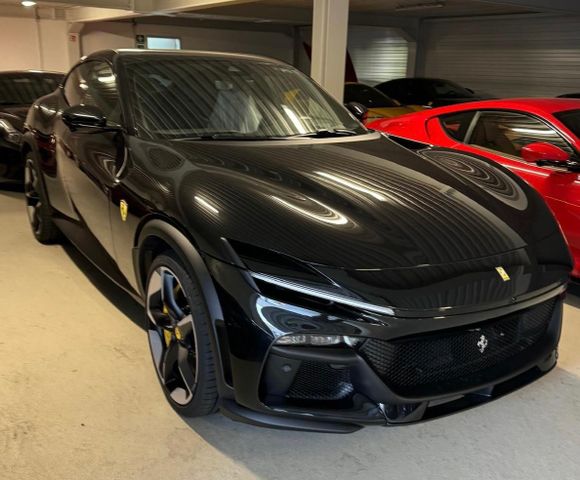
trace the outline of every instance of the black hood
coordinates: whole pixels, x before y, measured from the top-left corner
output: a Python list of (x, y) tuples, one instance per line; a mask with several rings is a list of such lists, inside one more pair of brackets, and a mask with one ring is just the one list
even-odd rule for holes
[(170, 212), (189, 227), (194, 235), (200, 237), (201, 248), (213, 255), (223, 256), (214, 240), (221, 237), (276, 251), (309, 263), (353, 269), (398, 268), (454, 263), (518, 250), (557, 231), (556, 224), (540, 198), (523, 181), (484, 160), (444, 151), (432, 150), (418, 155), (378, 135), (368, 135), (366, 140), (342, 141), (195, 142), (139, 143), (138, 147), (151, 170), (146, 175), (161, 183), (179, 182), (168, 190), (175, 192), (176, 198), (160, 195), (157, 208)]
[[(387, 306), (400, 316), (453, 313), (509, 304), (565, 282), (570, 270), (570, 257), (557, 224), (540, 196), (518, 177), (485, 159), (445, 149), (429, 149), (415, 153), (376, 133), (361, 139), (246, 142), (177, 141), (154, 143), (132, 140), (134, 167), (128, 180), (137, 194), (146, 195), (153, 201), (152, 209), (163, 212), (187, 227), (196, 244), (207, 255), (233, 264), (232, 248), (251, 270), (306, 282), (331, 281), (343, 293), (375, 304)], [(496, 267), (504, 267), (512, 281), (503, 282)]]

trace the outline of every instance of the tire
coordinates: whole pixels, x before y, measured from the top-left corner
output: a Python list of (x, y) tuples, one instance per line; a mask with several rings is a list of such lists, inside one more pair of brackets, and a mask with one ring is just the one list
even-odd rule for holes
[(165, 252), (154, 259), (148, 273), (146, 291), (147, 331), (152, 358), (159, 382), (169, 403), (181, 416), (194, 417), (207, 415), (216, 411), (218, 397), (215, 364), (215, 355), (212, 349), (210, 323), (204, 298), (196, 280), (173, 252)]
[(24, 188), (28, 217), (31, 228), (36, 239), (43, 244), (51, 244), (56, 243), (59, 239), (60, 233), (53, 221), (52, 216), (52, 212), (44, 186), (40, 172), (33, 155), (32, 152), (28, 152), (25, 157)]

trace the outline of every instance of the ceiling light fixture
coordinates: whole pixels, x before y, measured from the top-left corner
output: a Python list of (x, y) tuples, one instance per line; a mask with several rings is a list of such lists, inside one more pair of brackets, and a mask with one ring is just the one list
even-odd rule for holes
[(395, 11), (400, 11), (419, 10), (435, 8), (440, 8), (445, 6), (445, 1), (441, 0), (442, 1), (436, 1), (419, 3), (406, 5), (398, 5), (395, 7)]
[(36, 1), (28, 0), (22, 0), (21, 3), (22, 6), (27, 7), (32, 7), (36, 5)]

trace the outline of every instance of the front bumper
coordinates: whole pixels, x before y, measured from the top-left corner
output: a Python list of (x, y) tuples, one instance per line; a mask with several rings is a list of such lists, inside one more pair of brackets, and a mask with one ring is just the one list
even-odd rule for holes
[[(534, 380), (555, 366), (561, 326), (564, 285), (557, 286), (509, 307), (470, 314), (435, 318), (396, 319), (341, 309), (331, 312), (292, 305), (266, 298), (250, 286), (241, 270), (217, 261), (209, 261), (208, 265), (216, 283), (224, 312), (224, 326), (218, 333), (224, 367), (224, 383), (230, 387), (221, 392), (223, 412), (236, 420), (275, 428), (344, 433), (356, 430), (365, 425), (398, 425), (434, 418), (490, 401)], [(293, 332), (352, 336), (362, 340), (357, 347), (304, 347), (275, 345), (274, 338)], [(492, 351), (493, 361), (482, 361), (486, 353), (477, 351), (477, 340), (482, 337), (506, 346), (509, 340), (514, 345)], [(539, 308), (543, 308), (544, 319), (539, 323), (534, 320), (514, 321)], [(410, 342), (418, 342), (409, 360), (409, 352), (389, 350), (394, 344), (405, 344), (406, 349)], [(458, 337), (471, 343), (469, 352), (457, 341)], [(398, 373), (406, 368), (412, 371), (402, 381)], [(437, 374), (445, 369), (451, 372), (447, 377)], [(441, 367), (429, 368), (434, 362), (442, 362)], [(454, 339), (445, 347), (448, 337)]]

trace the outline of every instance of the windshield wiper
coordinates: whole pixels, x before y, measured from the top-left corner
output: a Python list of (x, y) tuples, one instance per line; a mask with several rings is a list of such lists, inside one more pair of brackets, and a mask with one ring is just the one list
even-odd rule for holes
[(173, 139), (179, 141), (197, 141), (204, 140), (202, 141), (213, 140), (230, 140), (253, 141), (280, 140), (287, 138), (288, 137), (270, 136), (266, 136), (246, 135), (235, 132), (219, 132), (208, 134), (204, 134), (197, 136), (179, 138)]
[(302, 134), (295, 135), (288, 138), (327, 138), (349, 136), (358, 135), (359, 133), (355, 131), (346, 129), (322, 129)]

